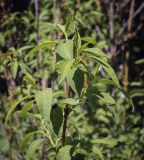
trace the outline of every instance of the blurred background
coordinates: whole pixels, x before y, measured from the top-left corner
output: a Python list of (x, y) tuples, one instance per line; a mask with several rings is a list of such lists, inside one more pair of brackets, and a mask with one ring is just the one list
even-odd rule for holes
[[(48, 83), (53, 79), (54, 75), (52, 74), (51, 61), (52, 57), (46, 54), (42, 64), (33, 59), (25, 64), (24, 59), (21, 55), (17, 57), (14, 56), (15, 51), (21, 47), (28, 45), (37, 45), (40, 41), (48, 39), (59, 39), (60, 35), (57, 30), (54, 23), (64, 24), (68, 16), (73, 15), (75, 16), (75, 24), (79, 31), (81, 37), (90, 36), (96, 40), (97, 44), (101, 45), (106, 54), (109, 56), (111, 64), (116, 72), (122, 86), (132, 97), (135, 106), (135, 110), (133, 113), (130, 106), (125, 100), (124, 98), (118, 95), (120, 98), (119, 102), (116, 107), (116, 114), (115, 116), (108, 110), (103, 107), (91, 108), (86, 114), (78, 118), (71, 118), (71, 122), (77, 121), (77, 123), (81, 132), (90, 137), (93, 135), (118, 137), (123, 143), (110, 150), (103, 148), (103, 152), (105, 155), (107, 160), (144, 160), (144, 66), (144, 0), (0, 0), (0, 160), (8, 160), (10, 148), (13, 155), (13, 160), (24, 159), (18, 150), (20, 142), (25, 133), (36, 127), (35, 125), (35, 121), (27, 120), (26, 121), (15, 114), (13, 118), (14, 124), (6, 128), (4, 126), (5, 117), (9, 107), (13, 100), (20, 94), (28, 92), (29, 88), (22, 84), (22, 76), (20, 70), (25, 69), (29, 70), (38, 80), (39, 85), (43, 88), (47, 87)], [(16, 71), (12, 69), (15, 59), (18, 59), (19, 65)], [(115, 89), (112, 94), (118, 94)]]

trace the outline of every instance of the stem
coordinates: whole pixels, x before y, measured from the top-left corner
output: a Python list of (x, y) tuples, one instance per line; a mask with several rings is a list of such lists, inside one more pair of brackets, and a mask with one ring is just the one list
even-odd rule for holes
[[(62, 146), (66, 145), (65, 144), (65, 140), (66, 132), (68, 117), (70, 112), (70, 108), (67, 104), (64, 109), (64, 116), (63, 127), (62, 140)], [(69, 99), (70, 95), (70, 86), (66, 84), (67, 86), (67, 96)]]
[(65, 144), (65, 138), (67, 125), (68, 116), (70, 112), (69, 107), (70, 106), (66, 106), (64, 109), (64, 120), (63, 127), (62, 140), (62, 146), (66, 145)]

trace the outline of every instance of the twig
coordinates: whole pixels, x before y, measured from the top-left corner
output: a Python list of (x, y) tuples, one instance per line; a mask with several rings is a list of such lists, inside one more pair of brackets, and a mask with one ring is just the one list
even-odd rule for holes
[[(143, 10), (144, 6), (144, 1), (140, 6), (135, 12), (131, 18), (130, 16), (131, 20), (132, 22), (134, 18), (136, 18), (139, 13)], [(120, 31), (118, 32), (117, 37), (119, 37), (124, 31), (128, 25), (129, 18), (128, 21), (125, 23), (124, 24)]]
[[(63, 126), (62, 139), (62, 146), (66, 145), (65, 144), (65, 138), (66, 134), (67, 122), (70, 111), (70, 108), (67, 104), (64, 109), (64, 117)], [(67, 95), (68, 93), (67, 97), (70, 97), (70, 87), (71, 86), (67, 85)]]

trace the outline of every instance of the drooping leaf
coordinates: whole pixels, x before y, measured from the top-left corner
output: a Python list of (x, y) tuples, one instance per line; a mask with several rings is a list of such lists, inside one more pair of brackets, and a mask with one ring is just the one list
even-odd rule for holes
[(60, 149), (58, 153), (57, 158), (59, 160), (71, 160), (70, 149), (71, 151), (72, 146), (71, 145), (67, 145), (61, 148)]
[(73, 65), (74, 60), (73, 59), (71, 60), (63, 60), (57, 63), (57, 67), (59, 72), (59, 81), (58, 79), (59, 84), (64, 81), (68, 74), (71, 72)]
[(73, 41), (71, 40), (66, 40), (66, 42), (64, 43), (60, 43), (57, 48), (58, 53), (62, 58), (67, 59), (72, 59), (73, 57)]
[(51, 88), (47, 88), (47, 89), (40, 91), (36, 91), (35, 94), (35, 99), (38, 106), (39, 111), (44, 119), (45, 121), (49, 121), (50, 119), (50, 114), (52, 106), (52, 101), (53, 97)]
[(29, 147), (26, 154), (27, 156), (28, 157), (32, 160), (33, 160), (33, 157), (37, 149), (39, 149), (39, 145), (45, 140), (43, 139), (39, 138), (41, 139), (37, 139), (32, 142)]
[(57, 106), (53, 108), (52, 107), (50, 118), (51, 116), (51, 120), (53, 128), (55, 134), (58, 135), (60, 129), (63, 121), (63, 113), (61, 108)]
[(7, 114), (5, 122), (5, 127), (7, 124), (7, 123), (11, 116), (13, 112), (16, 108), (18, 105), (18, 104), (27, 99), (31, 97), (27, 96), (25, 97), (24, 97), (13, 103), (11, 107), (10, 105), (10, 108)]

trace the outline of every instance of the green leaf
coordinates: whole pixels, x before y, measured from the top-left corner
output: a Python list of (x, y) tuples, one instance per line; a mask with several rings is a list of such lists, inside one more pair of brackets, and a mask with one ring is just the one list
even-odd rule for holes
[(15, 79), (17, 74), (18, 68), (18, 62), (15, 58), (14, 60), (11, 64), (11, 71), (14, 79)]
[(8, 112), (6, 117), (5, 124), (6, 127), (7, 123), (11, 116), (14, 110), (15, 110), (18, 105), (18, 104), (27, 99), (31, 97), (27, 96), (25, 97), (24, 97), (13, 103)]
[(67, 76), (67, 80), (69, 84), (72, 89), (76, 94), (80, 95), (83, 87), (84, 85), (84, 72), (79, 68), (75, 69), (77, 68), (75, 68), (70, 72), (69, 73)]
[(65, 30), (67, 34), (70, 30), (73, 24), (74, 20), (74, 16), (73, 15), (69, 17), (68, 18), (66, 22), (66, 25)]
[(43, 139), (39, 138), (41, 139), (37, 139), (32, 142), (29, 147), (26, 154), (27, 156), (28, 157), (33, 160), (33, 157), (40, 144), (45, 140)]
[(41, 49), (45, 48), (51, 45), (55, 45), (59, 43), (58, 41), (45, 41), (40, 43), (30, 51), (27, 56), (31, 56), (36, 52)]
[(43, 134), (43, 131), (41, 130), (37, 131), (35, 131), (31, 132), (26, 135), (25, 136), (22, 141), (20, 145), (20, 151), (23, 152), (24, 152), (24, 150), (29, 141), (31, 141), (34, 135), (37, 134)]
[(49, 121), (50, 119), (50, 114), (52, 106), (52, 102), (53, 96), (51, 88), (47, 88), (47, 89), (40, 91), (36, 91), (35, 94), (35, 99), (38, 106), (39, 111), (44, 119), (45, 121)]
[(52, 108), (51, 113), (50, 117), (51, 115), (51, 120), (53, 128), (55, 134), (58, 135), (60, 129), (63, 121), (63, 113), (61, 108), (57, 106), (53, 108)]
[(102, 97), (98, 96), (99, 97), (107, 104), (110, 105), (115, 105), (116, 104), (115, 100), (111, 97), (109, 93), (103, 92), (99, 93), (103, 96)]
[(26, 80), (31, 84), (33, 84), (31, 85), (35, 87), (36, 86), (35, 81), (35, 79), (27, 72), (26, 71), (24, 78)]
[(57, 67), (59, 72), (59, 81), (58, 79), (59, 84), (64, 81), (67, 76), (71, 71), (73, 66), (74, 60), (73, 59), (71, 60), (63, 60), (57, 63)]
[(101, 151), (98, 147), (94, 146), (93, 147), (92, 151), (102, 160), (104, 160), (104, 159), (103, 155)]
[(66, 40), (66, 42), (64, 43), (60, 43), (57, 48), (58, 53), (62, 58), (67, 59), (72, 59), (73, 57), (73, 41), (71, 40)]
[(95, 139), (91, 140), (91, 143), (96, 144), (103, 144), (110, 145), (112, 147), (116, 145), (117, 145), (118, 142), (119, 141), (114, 138), (104, 138), (102, 139)]
[(57, 158), (59, 160), (71, 160), (70, 149), (71, 151), (72, 146), (71, 145), (67, 145), (61, 148), (60, 149), (58, 153)]
[(106, 60), (101, 57), (95, 56), (90, 56), (90, 58), (95, 59), (93, 60), (97, 60), (96, 61), (99, 65), (103, 67), (103, 68), (113, 81), (116, 85), (118, 87), (120, 87), (119, 81), (113, 69), (108, 63)]
[(81, 37), (81, 40), (92, 44), (96, 44), (96, 40), (94, 38), (90, 37)]
[(66, 105), (64, 104), (73, 105), (77, 105), (78, 103), (75, 99), (71, 98), (67, 98), (63, 100), (61, 100), (59, 101), (60, 105)]
[(56, 25), (60, 31), (62, 31), (65, 36), (66, 40), (68, 39), (66, 31), (64, 26), (59, 24)]
[(32, 101), (27, 102), (24, 106), (21, 111), (22, 115), (22, 116), (26, 118), (28, 114), (28, 111), (32, 105), (34, 101), (35, 100), (30, 100)]
[(62, 97), (67, 95), (65, 91), (58, 91), (53, 93), (53, 97)]

